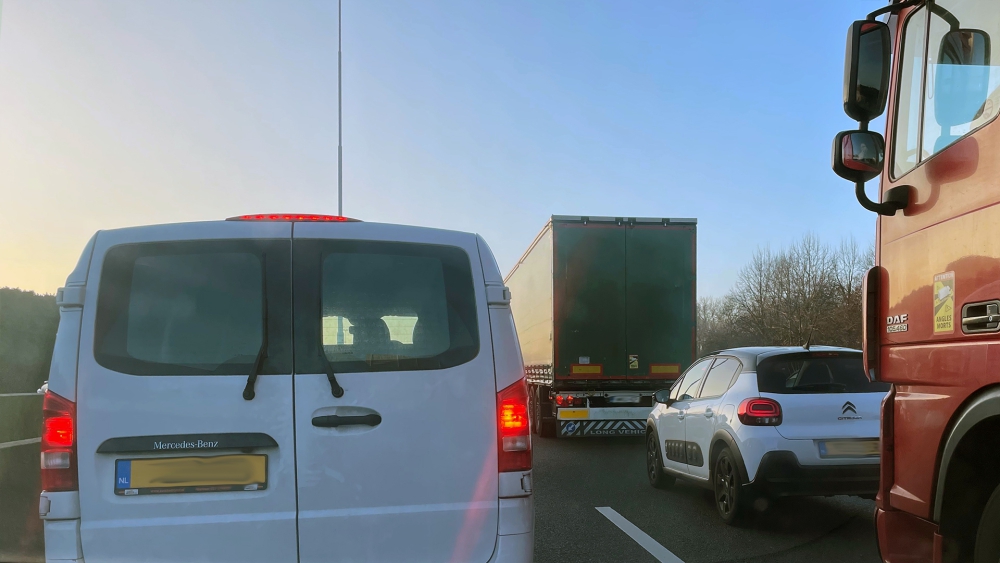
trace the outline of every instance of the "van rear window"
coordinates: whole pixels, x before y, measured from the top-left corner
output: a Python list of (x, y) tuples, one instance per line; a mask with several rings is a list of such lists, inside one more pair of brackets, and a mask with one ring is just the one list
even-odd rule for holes
[(757, 370), (759, 392), (781, 394), (806, 393), (858, 393), (873, 392), (886, 393), (889, 389), (889, 383), (871, 382), (865, 374), (861, 355), (832, 353), (807, 353), (782, 355), (764, 359), (758, 363)]
[(135, 244), (113, 247), (105, 256), (100, 282), (95, 340), (95, 357), (99, 364), (112, 370), (135, 375), (227, 375), (248, 374), (262, 343), (263, 330), (264, 276), (266, 270), (269, 311), (281, 310), (283, 301), (285, 314), (269, 314), (269, 351), (261, 373), (290, 373), (290, 327), (287, 319), (289, 286), (288, 273), (289, 244), (245, 241), (195, 241), (191, 242)]
[[(311, 335), (336, 372), (354, 372), (441, 369), (467, 362), (478, 354), (479, 338), (474, 289), (468, 255), (457, 247), (373, 241), (330, 241), (296, 240), (296, 318), (297, 372), (303, 372), (303, 368), (323, 372), (314, 365), (317, 354), (309, 352), (307, 346), (299, 347), (300, 335)], [(308, 304), (315, 299), (316, 307)]]

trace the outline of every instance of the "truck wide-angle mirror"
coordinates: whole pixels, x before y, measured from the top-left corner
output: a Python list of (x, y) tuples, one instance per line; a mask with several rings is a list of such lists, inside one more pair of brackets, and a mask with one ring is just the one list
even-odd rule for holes
[(891, 44), (889, 29), (884, 22), (861, 20), (853, 23), (849, 29), (847, 40), (843, 97), (845, 114), (860, 122), (867, 122), (881, 115), (885, 110), (887, 98)]
[(910, 196), (910, 186), (895, 186), (887, 190), (882, 204), (869, 200), (864, 189), (864, 183), (876, 177), (881, 173), (884, 161), (884, 139), (880, 133), (863, 130), (853, 130), (838, 133), (834, 140), (832, 150), (832, 168), (837, 175), (855, 184), (856, 197), (862, 206), (881, 215), (891, 216), (908, 205)]
[(853, 130), (841, 132), (836, 135), (833, 145), (832, 156), (832, 168), (838, 176), (855, 183), (868, 181), (876, 177), (881, 173), (884, 160), (884, 139), (880, 134), (870, 131)]

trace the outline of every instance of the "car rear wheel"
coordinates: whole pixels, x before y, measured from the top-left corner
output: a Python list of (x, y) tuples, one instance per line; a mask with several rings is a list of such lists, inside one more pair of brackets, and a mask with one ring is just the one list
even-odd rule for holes
[(665, 489), (674, 485), (675, 481), (675, 477), (664, 473), (662, 460), (659, 448), (659, 441), (655, 432), (648, 432), (646, 442), (647, 446), (646, 461), (647, 476), (651, 485), (655, 488), (661, 489)]
[(978, 527), (975, 546), (974, 557), (974, 563), (997, 563), (1000, 559), (1000, 487), (997, 487), (987, 502)]
[(729, 448), (725, 446), (716, 459), (713, 475), (714, 498), (717, 511), (726, 524), (736, 524), (743, 520), (745, 513), (745, 502), (742, 487), (742, 479), (734, 456)]

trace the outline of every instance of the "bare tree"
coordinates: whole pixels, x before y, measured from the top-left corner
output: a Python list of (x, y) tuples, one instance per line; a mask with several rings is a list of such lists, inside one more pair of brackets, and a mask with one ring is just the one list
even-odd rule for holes
[(853, 239), (844, 240), (835, 248), (823, 243), (814, 235), (809, 234), (786, 249), (776, 252), (767, 247), (759, 248), (740, 271), (734, 289), (723, 298), (703, 298), (699, 303), (698, 314), (699, 330), (698, 341), (700, 353), (738, 345), (801, 345), (807, 342), (854, 347), (861, 345), (861, 283), (865, 270), (873, 264), (873, 248), (864, 249)]

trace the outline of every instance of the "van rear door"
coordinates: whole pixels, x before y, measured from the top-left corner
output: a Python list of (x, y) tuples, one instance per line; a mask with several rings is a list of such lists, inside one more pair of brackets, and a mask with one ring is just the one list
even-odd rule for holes
[[(77, 381), (78, 453), (82, 552), (89, 563), (108, 561), (197, 561), (268, 562), (297, 560), (291, 353), (290, 223), (214, 222), (105, 231), (98, 235), (86, 294)], [(244, 400), (244, 390), (265, 336), (267, 345), (253, 400)]]
[[(295, 388), (300, 561), (488, 561), (494, 551), (498, 527), (497, 395), (483, 273), (474, 236), (387, 225), (297, 223), (294, 228)], [(333, 393), (342, 386), (342, 397)]]

